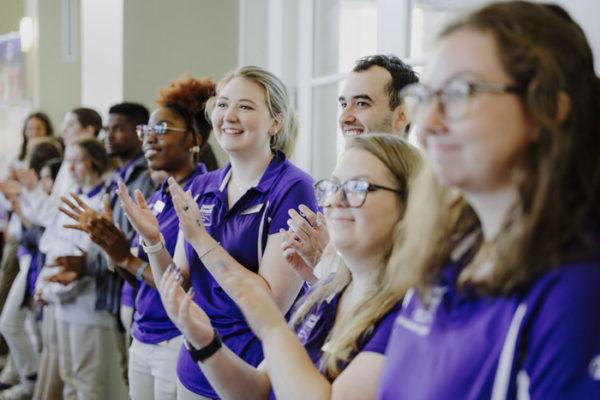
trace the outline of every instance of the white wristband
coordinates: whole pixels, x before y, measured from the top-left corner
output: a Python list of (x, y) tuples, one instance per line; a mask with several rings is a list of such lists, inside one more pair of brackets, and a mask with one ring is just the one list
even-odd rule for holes
[(146, 254), (153, 254), (158, 252), (164, 248), (164, 238), (162, 234), (160, 234), (159, 241), (158, 243), (151, 245), (147, 246), (142, 237), (139, 243), (143, 246), (142, 247)]

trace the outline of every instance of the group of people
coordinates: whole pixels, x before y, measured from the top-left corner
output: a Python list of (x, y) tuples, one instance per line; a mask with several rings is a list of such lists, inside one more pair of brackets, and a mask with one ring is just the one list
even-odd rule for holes
[[(546, 4), (516, 1), (491, 4), (462, 17), (441, 31), (420, 83), (412, 68), (394, 56), (376, 55), (358, 59), (340, 94), (340, 127), (347, 143), (330, 177), (316, 181), (290, 161), (299, 129), (287, 90), (280, 79), (261, 67), (245, 66), (228, 73), (220, 82), (184, 76), (160, 90), (153, 113), (138, 103), (120, 103), (110, 108), (107, 126), (92, 109), (78, 108), (65, 114), (61, 144), (43, 112), (30, 115), (24, 124), (22, 149), (0, 184), (2, 203), (8, 218), (0, 276), (0, 330), (10, 352), (0, 378), (0, 399), (105, 399), (322, 398), (359, 399), (600, 398), (600, 227), (600, 80), (594, 70), (593, 55), (581, 27), (560, 7)], [(229, 158), (220, 169), (208, 142), (211, 133)], [(417, 136), (419, 149), (405, 140), (409, 130)]]

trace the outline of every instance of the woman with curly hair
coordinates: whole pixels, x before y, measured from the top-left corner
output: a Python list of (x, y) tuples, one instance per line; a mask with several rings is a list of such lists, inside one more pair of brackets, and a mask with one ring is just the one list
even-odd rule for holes
[[(77, 204), (66, 202), (71, 210), (66, 210), (75, 219), (81, 222), (77, 228), (86, 230), (94, 241), (102, 247), (112, 259), (115, 265), (137, 278), (134, 284), (137, 288), (132, 330), (133, 339), (129, 351), (129, 392), (131, 399), (175, 399), (177, 386), (176, 370), (178, 355), (182, 342), (181, 333), (169, 319), (163, 307), (159, 294), (156, 290), (152, 273), (148, 267), (148, 257), (139, 244), (139, 238), (135, 237), (131, 243), (133, 255), (130, 251), (129, 242), (111, 220), (109, 213), (100, 215), (75, 198)], [(215, 94), (215, 83), (209, 78), (197, 79), (188, 75), (174, 81), (160, 91), (156, 99), (157, 108), (151, 113), (148, 124), (137, 125), (137, 133), (143, 144), (143, 151), (150, 169), (154, 171), (162, 171), (187, 189), (195, 178), (216, 167), (214, 156), (208, 142), (212, 127), (206, 118), (205, 109), (206, 101)], [(173, 255), (178, 234), (178, 221), (167, 182), (161, 184), (147, 202), (158, 223), (167, 251)], [(199, 162), (203, 155), (209, 165)]]

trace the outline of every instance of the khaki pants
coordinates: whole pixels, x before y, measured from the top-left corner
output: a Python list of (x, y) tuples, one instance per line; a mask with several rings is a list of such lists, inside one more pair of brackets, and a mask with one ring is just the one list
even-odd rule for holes
[(48, 305), (43, 307), (42, 340), (43, 345), (38, 373), (38, 377), (35, 388), (33, 399), (40, 400), (58, 400), (62, 399), (63, 383), (59, 371), (58, 340), (56, 321), (54, 317), (54, 306)]
[(64, 400), (82, 400), (127, 399), (127, 390), (123, 377), (117, 340), (123, 340), (115, 329), (57, 321), (58, 331), (60, 375), (65, 385), (63, 392)]
[[(19, 265), (17, 255), (18, 242), (13, 241), (7, 241), (4, 246), (2, 257), (0, 264), (0, 311), (1, 313), (13, 282), (19, 271)], [(8, 352), (8, 348), (3, 338), (0, 338), (0, 354), (5, 354)]]

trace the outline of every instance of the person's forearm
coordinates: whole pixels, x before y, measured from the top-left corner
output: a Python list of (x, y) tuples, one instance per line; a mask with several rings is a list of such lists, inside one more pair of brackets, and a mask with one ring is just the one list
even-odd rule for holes
[[(164, 246), (160, 250), (154, 253), (147, 254), (150, 266), (152, 278), (154, 283), (160, 282), (163, 274), (167, 268), (170, 264), (174, 264), (173, 259), (169, 253)], [(182, 271), (183, 276), (184, 274), (184, 279), (188, 279), (187, 271)]]
[[(146, 263), (145, 261), (139, 258), (133, 256), (120, 263), (118, 266), (125, 270), (128, 274), (130, 276), (135, 279), (137, 285), (137, 281), (136, 279), (139, 268), (143, 267)], [(142, 277), (143, 281), (147, 284), (156, 289), (153, 273), (151, 267), (147, 267), (144, 271)]]
[(226, 278), (233, 274), (241, 275), (245, 279), (250, 280), (270, 291), (269, 285), (262, 276), (247, 269), (238, 262), (215, 240), (207, 233), (206, 233), (195, 239), (191, 244), (202, 262), (217, 282), (225, 291), (230, 296), (232, 296), (232, 292), (229, 287)]
[(248, 364), (225, 346), (202, 363), (198, 363), (203, 373), (219, 396), (221, 398), (234, 399), (258, 399), (263, 400), (268, 398), (270, 386), (267, 374)]
[(278, 399), (329, 399), (331, 395), (331, 384), (314, 365), (307, 352), (291, 329), (284, 324), (274, 329), (262, 338), (265, 361), (272, 387)]

